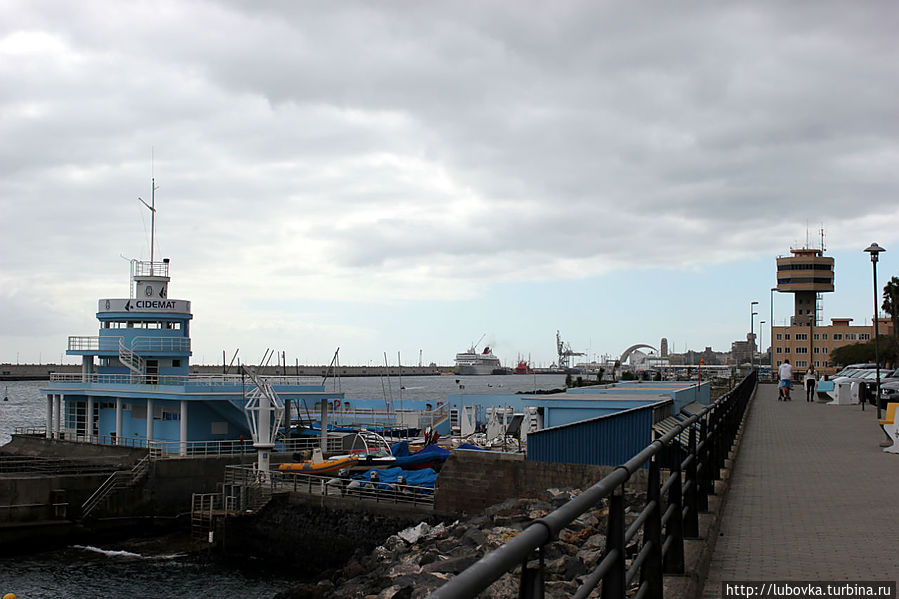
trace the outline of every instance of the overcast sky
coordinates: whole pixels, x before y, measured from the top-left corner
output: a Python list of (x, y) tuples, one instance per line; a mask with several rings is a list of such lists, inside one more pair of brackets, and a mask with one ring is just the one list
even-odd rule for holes
[[(326, 363), (339, 346), (343, 365), (394, 362), (447, 364), (482, 335), (506, 364), (526, 356), (545, 366), (555, 359), (555, 332), (589, 356), (619, 353), (634, 343), (724, 351), (749, 332), (749, 301), (760, 301), (758, 320), (770, 321), (769, 290), (775, 283), (775, 257), (796, 246), (819, 245), (822, 224), (828, 253), (836, 258), (836, 291), (824, 299), (824, 316), (870, 321), (873, 309), (871, 265), (863, 249), (875, 240), (887, 249), (878, 268), (879, 280), (899, 274), (899, 5), (894, 2), (380, 2), (51, 2), (6, 0), (0, 11), (0, 361), (58, 361), (69, 335), (96, 335), (96, 299), (128, 296), (128, 258), (149, 259), (150, 216), (137, 197), (150, 200), (150, 176), (157, 177), (157, 256), (171, 257), (170, 297), (192, 300), (194, 362), (218, 363), (223, 349), (256, 363), (268, 346), (285, 351), (289, 362)], [(775, 322), (789, 316), (791, 298), (774, 297)]]

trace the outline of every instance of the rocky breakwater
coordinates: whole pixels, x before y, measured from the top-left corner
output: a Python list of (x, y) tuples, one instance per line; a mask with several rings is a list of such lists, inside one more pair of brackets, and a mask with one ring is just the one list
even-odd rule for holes
[[(480, 515), (450, 524), (440, 523), (432, 526), (424, 522), (393, 535), (367, 555), (353, 559), (331, 579), (305, 585), (277, 595), (275, 599), (323, 598), (356, 599), (416, 599), (424, 597), (485, 555), (515, 536), (534, 519), (545, 516), (581, 492), (575, 489), (549, 489), (544, 499), (511, 499), (487, 509)], [(609, 502), (605, 499), (602, 504), (584, 513), (561, 532), (557, 540), (548, 546), (544, 558), (547, 597), (567, 597), (572, 595), (587, 574), (598, 564), (604, 551)], [(518, 597), (519, 567), (497, 580), (479, 596), (494, 599)], [(645, 499), (642, 492), (628, 490), (626, 494), (629, 525)], [(628, 556), (636, 555), (641, 540), (639, 533), (628, 548)]]

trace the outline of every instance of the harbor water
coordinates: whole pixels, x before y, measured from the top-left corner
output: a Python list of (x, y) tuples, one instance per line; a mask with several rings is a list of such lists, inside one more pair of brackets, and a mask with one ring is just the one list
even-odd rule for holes
[[(169, 544), (134, 540), (103, 547), (77, 546), (42, 553), (0, 559), (0, 596), (13, 591), (20, 598), (96, 597), (137, 599), (147, 597), (208, 598), (212, 597), (269, 598), (303, 581), (289, 578), (284, 572), (273, 573), (262, 568), (262, 564), (247, 564), (242, 567), (227, 567), (172, 550)], [(392, 378), (367, 377), (345, 378), (327, 382), (326, 389), (343, 391), (348, 399), (388, 398), (398, 409), (406, 399), (426, 400), (435, 404), (453, 393), (482, 394), (528, 392), (564, 387), (565, 375), (523, 375), (467, 376), (445, 375)], [(15, 428), (44, 428), (46, 421), (46, 397), (39, 392), (46, 381), (13, 381), (3, 384), (8, 401), (0, 403), (0, 445), (8, 443)]]

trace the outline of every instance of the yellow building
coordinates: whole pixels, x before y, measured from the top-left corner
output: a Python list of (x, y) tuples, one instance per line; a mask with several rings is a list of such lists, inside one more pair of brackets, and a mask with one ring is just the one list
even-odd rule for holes
[[(851, 325), (851, 318), (831, 318), (831, 325), (821, 325), (820, 293), (834, 291), (834, 258), (823, 256), (823, 249), (791, 249), (791, 256), (777, 258), (777, 292), (794, 294), (794, 313), (788, 326), (771, 326), (772, 363), (775, 369), (786, 359), (790, 360), (797, 375), (811, 364), (822, 374), (833, 374), (837, 369), (831, 364), (830, 355), (834, 349), (846, 345), (870, 340), (874, 334), (874, 325)], [(890, 319), (882, 317), (879, 321), (880, 335), (888, 335), (892, 329)]]

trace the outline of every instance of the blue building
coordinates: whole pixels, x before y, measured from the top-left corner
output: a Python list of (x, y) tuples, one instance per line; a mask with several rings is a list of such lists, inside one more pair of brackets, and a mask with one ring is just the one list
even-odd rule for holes
[(596, 418), (634, 408), (662, 403), (670, 403), (662, 417), (679, 413), (683, 406), (695, 402), (708, 405), (710, 401), (710, 386), (708, 382), (700, 384), (689, 382), (627, 382), (569, 389), (564, 392), (540, 395), (520, 394), (449, 394), (448, 399), (454, 425), (460, 429), (483, 428), (489, 417), (490, 410), (504, 409), (514, 413), (529, 414), (528, 431), (535, 431)]
[[(96, 316), (99, 322), (98, 336), (69, 336), (66, 354), (82, 356), (82, 372), (74, 375), (53, 373), (48, 386), (41, 391), (47, 395), (46, 437), (105, 444), (154, 447), (163, 452), (184, 455), (208, 451), (211, 445), (250, 439), (250, 429), (244, 407), (250, 381), (240, 375), (197, 376), (189, 374), (191, 351), (190, 325), (193, 318), (190, 301), (169, 298), (169, 259), (157, 262), (132, 260), (129, 298), (100, 299)], [(325, 392), (323, 385), (309, 384), (297, 377), (282, 376), (266, 379), (282, 400), (317, 405), (322, 401), (339, 404), (344, 394)]]

